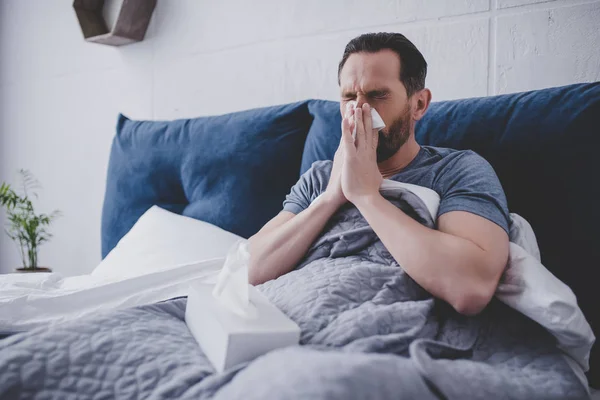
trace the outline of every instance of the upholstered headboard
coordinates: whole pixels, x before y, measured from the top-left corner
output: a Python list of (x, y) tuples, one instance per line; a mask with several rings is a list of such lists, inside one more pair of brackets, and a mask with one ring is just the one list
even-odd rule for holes
[[(102, 251), (104, 257), (131, 227), (143, 212), (154, 204), (210, 222), (247, 238), (280, 211), (283, 199), (300, 174), (317, 159), (331, 159), (339, 142), (341, 121), (338, 102), (312, 100), (303, 102), (219, 116), (169, 122), (132, 121), (120, 116), (110, 160), (102, 224)], [(600, 82), (507, 95), (433, 103), (423, 120), (416, 125), (418, 143), (461, 149), (473, 149), (488, 160), (496, 170), (506, 192), (510, 209), (529, 220), (537, 235), (544, 264), (556, 275), (572, 287), (594, 330), (600, 333), (600, 283), (592, 279), (600, 270), (600, 245), (594, 243), (599, 240), (600, 212), (595, 203), (600, 197), (600, 158), (596, 154), (600, 146)], [(600, 359), (596, 345), (592, 358), (593, 370)]]

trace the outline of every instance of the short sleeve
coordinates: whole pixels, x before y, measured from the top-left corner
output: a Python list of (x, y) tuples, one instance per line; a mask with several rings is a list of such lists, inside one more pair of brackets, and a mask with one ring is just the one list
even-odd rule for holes
[(501, 226), (508, 234), (509, 230), (509, 215), (506, 197), (499, 180), (492, 166), (483, 158), (472, 151), (464, 151), (449, 163), (442, 174), (438, 178), (438, 183), (441, 190), (441, 198), (438, 216), (453, 211), (465, 211), (482, 217)]
[(332, 161), (317, 161), (312, 164), (311, 168), (306, 171), (292, 188), (283, 203), (283, 210), (297, 214), (307, 208), (315, 198), (325, 190), (328, 182), (331, 171)]

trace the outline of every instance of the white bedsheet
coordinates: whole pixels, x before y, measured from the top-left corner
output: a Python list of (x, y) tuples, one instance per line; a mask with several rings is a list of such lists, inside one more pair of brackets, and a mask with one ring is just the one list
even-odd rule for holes
[(43, 324), (51, 324), (79, 318), (95, 313), (153, 303), (176, 297), (187, 295), (190, 284), (201, 282), (208, 283), (216, 283), (216, 277), (224, 262), (224, 258), (216, 258), (192, 264), (178, 266), (140, 276), (123, 279), (119, 278), (110, 278), (88, 275), (64, 277), (56, 273), (8, 274), (0, 277), (0, 333), (9, 333), (30, 329)]

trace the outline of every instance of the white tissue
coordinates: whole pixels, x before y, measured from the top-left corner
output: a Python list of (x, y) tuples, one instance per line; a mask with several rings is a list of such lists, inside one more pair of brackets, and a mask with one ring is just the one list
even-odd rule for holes
[[(378, 112), (377, 113), (376, 109), (371, 107), (372, 129), (380, 130), (384, 128), (385, 124)], [(356, 108), (357, 102), (355, 101), (351, 101), (346, 104), (346, 112), (345, 116), (348, 117), (350, 116), (350, 111)], [(355, 123), (352, 134), (354, 140), (356, 136), (357, 127)]]
[(248, 271), (249, 253), (247, 249), (247, 241), (241, 239), (231, 247), (228, 253), (223, 267), (217, 278), (217, 282), (212, 293), (213, 296), (221, 306), (242, 317), (250, 319), (256, 318), (257, 314), (256, 308), (250, 299), (248, 277)]

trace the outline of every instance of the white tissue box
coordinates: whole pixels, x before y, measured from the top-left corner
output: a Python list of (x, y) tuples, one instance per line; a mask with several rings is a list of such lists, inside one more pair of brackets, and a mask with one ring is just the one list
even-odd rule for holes
[(205, 354), (217, 371), (221, 372), (238, 364), (249, 361), (274, 349), (298, 344), (300, 336), (300, 327), (273, 305), (269, 301), (259, 290), (249, 284), (249, 298), (257, 310), (257, 317), (253, 319), (247, 319), (236, 314), (223, 307), (212, 295), (213, 285), (197, 284), (191, 287), (188, 297), (185, 315), (185, 319), (189, 329)]

